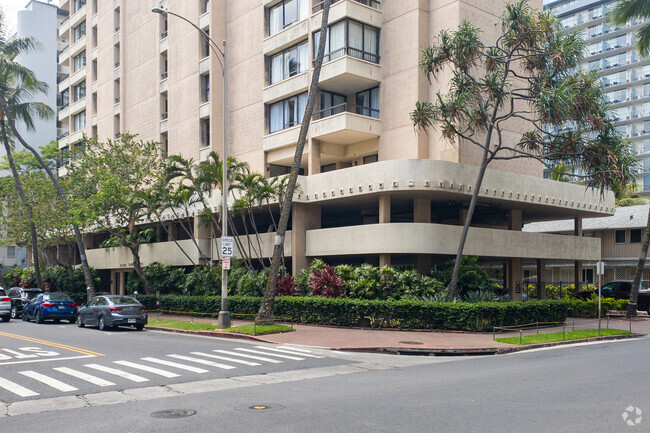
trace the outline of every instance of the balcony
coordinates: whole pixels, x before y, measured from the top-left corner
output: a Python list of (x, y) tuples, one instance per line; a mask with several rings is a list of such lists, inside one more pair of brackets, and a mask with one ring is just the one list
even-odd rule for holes
[(120, 98), (115, 98), (115, 102), (116, 101), (113, 108), (113, 115), (116, 116), (120, 115), (121, 111), (121, 105), (119, 99)]
[(168, 48), (168, 44), (167, 31), (164, 31), (161, 35), (162, 40), (161, 38), (159, 45), (159, 51), (161, 54), (167, 52)]
[(58, 120), (61, 121), (62, 121), (70, 116), (70, 109), (69, 105), (65, 105), (61, 107), (58, 112)]
[(263, 137), (263, 151), (269, 151), (274, 150), (294, 145), (298, 142), (299, 133), (300, 129), (300, 125), (298, 125), (272, 133)]
[[(69, 80), (69, 86), (73, 86), (77, 84), (86, 79), (86, 67), (84, 66), (78, 70), (73, 73), (68, 80)], [(65, 80), (61, 83), (63, 83), (67, 80)]]
[(78, 142), (82, 140), (85, 131), (84, 129), (80, 129), (80, 130), (75, 131), (70, 134), (67, 141), (69, 144), (73, 144)]
[(121, 2), (120, 0), (115, 0), (113, 1), (114, 5), (113, 3), (113, 8), (116, 9), (120, 8)]
[(116, 62), (115, 65), (115, 67), (113, 71), (113, 79), (115, 80), (119, 80), (121, 77), (121, 73), (120, 62)]
[(210, 24), (210, 12), (208, 11), (199, 16), (199, 27), (204, 30), (208, 28)]
[(91, 60), (97, 60), (98, 56), (98, 48), (96, 47), (91, 50)]
[(70, 17), (68, 16), (59, 24), (58, 31), (58, 36), (66, 38), (68, 36), (67, 33), (70, 29)]
[(113, 35), (113, 45), (119, 45), (120, 43), (120, 30), (119, 25), (117, 28), (116, 26), (115, 32)]
[[(140, 256), (143, 267), (156, 261), (166, 265), (179, 266), (188, 266), (192, 264), (174, 241), (144, 244), (140, 248)], [(125, 247), (116, 247), (112, 248), (108, 248), (86, 249), (89, 264), (97, 269), (104, 269), (127, 268), (133, 266), (133, 258), (131, 252)], [(196, 265), (200, 259), (198, 250), (191, 239), (176, 241), (191, 258)], [(210, 254), (210, 239), (198, 239), (197, 241), (203, 253)]]
[(86, 49), (86, 43), (87, 39), (85, 35), (84, 35), (71, 45), (70, 50), (70, 55), (73, 57), (80, 53)]
[(263, 90), (263, 102), (267, 104), (279, 101), (293, 95), (307, 91), (309, 86), (309, 80), (307, 72), (304, 72), (276, 83), (266, 87)]
[(96, 80), (91, 83), (91, 93), (97, 93), (98, 87), (98, 82)]
[(78, 9), (75, 13), (71, 15), (69, 20), (68, 20), (70, 24), (69, 24), (71, 28), (74, 28), (84, 20), (86, 19), (86, 13), (87, 9), (86, 5), (84, 5)]
[(97, 27), (98, 23), (98, 16), (96, 12), (92, 17), (91, 20), (91, 28), (93, 27)]
[(199, 161), (200, 163), (207, 162), (209, 157), (210, 152), (212, 151), (211, 147), (207, 146), (209, 147), (204, 147), (199, 150)]
[[(343, 18), (350, 18), (355, 20), (375, 27), (380, 28), (382, 23), (382, 12), (377, 8), (370, 6), (366, 6), (366, 4), (374, 4), (379, 2), (364, 1), (362, 0), (340, 0), (331, 5), (328, 23), (334, 23)], [(322, 24), (322, 11), (319, 10), (312, 15), (311, 20), (311, 27), (312, 31), (320, 29)], [(314, 8), (315, 11), (319, 5), (316, 5)]]
[(199, 61), (199, 74), (202, 75), (209, 72), (211, 68), (209, 67), (211, 66), (210, 57), (208, 56), (209, 57), (205, 57)]
[(345, 103), (314, 113), (314, 120), (311, 126), (311, 137), (316, 138), (324, 142), (342, 145), (348, 145), (365, 141), (379, 137), (381, 133), (381, 122), (378, 118), (379, 114), (378, 110), (368, 107), (363, 107)]
[(91, 117), (91, 126), (97, 126), (98, 118), (97, 114), (96, 114)]
[(205, 102), (199, 106), (199, 118), (203, 119), (209, 117), (211, 112), (211, 106), (210, 102)]
[(307, 19), (305, 19), (290, 26), (275, 34), (264, 39), (263, 44), (263, 55), (270, 55), (280, 51), (308, 38), (308, 32), (309, 32)]
[(381, 80), (382, 70), (380, 65), (357, 57), (357, 53), (348, 48), (343, 56), (335, 59), (323, 64), (319, 81), (319, 87), (325, 90), (341, 94), (349, 94), (358, 92), (379, 85)]
[(69, 76), (65, 78), (60, 82), (58, 84), (57, 89), (59, 93), (70, 87), (70, 78)]
[[(166, 117), (164, 117), (160, 122), (160, 132), (161, 134), (167, 132), (168, 130), (168, 121)], [(164, 114), (166, 114), (165, 112)]]
[(72, 103), (69, 108), (70, 112), (70, 116), (78, 113), (86, 109), (86, 98), (84, 97)]
[(69, 130), (66, 128), (57, 128), (57, 141), (60, 140), (61, 140), (66, 137), (69, 136)]
[(159, 86), (159, 92), (162, 93), (166, 93), (168, 90), (168, 81), (166, 78), (166, 72), (165, 74), (165, 78), (161, 78), (161, 80)]

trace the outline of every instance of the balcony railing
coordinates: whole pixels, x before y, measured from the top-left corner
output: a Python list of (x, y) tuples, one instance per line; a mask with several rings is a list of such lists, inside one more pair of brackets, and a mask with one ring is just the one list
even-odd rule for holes
[(166, 120), (168, 117), (168, 112), (164, 112), (160, 114), (162, 115), (161, 116), (162, 120)]
[(58, 27), (62, 27), (64, 24), (65, 23), (69, 20), (70, 16), (69, 15), (67, 16), (60, 22)]
[(161, 79), (166, 79), (168, 76), (168, 71), (164, 71), (166, 72), (162, 72), (161, 75)]
[[(365, 5), (371, 7), (375, 9), (380, 10), (381, 1), (379, 0), (352, 0)], [(322, 1), (313, 6), (313, 12), (315, 13), (323, 9), (324, 5), (324, 1)], [(333, 0), (332, 3), (333, 4), (339, 1), (340, 0)]]
[(378, 64), (380, 59), (379, 55), (377, 54), (361, 50), (351, 47), (344, 47), (325, 54), (323, 59), (323, 63), (342, 57), (346, 55)]
[(161, 35), (161, 39), (163, 39), (167, 37), (168, 35), (168, 31), (166, 30), (162, 32)]
[(65, 131), (63, 132), (57, 136), (57, 140), (60, 140), (68, 136), (69, 135), (69, 131)]
[(317, 120), (329, 117), (338, 114), (346, 112), (374, 118), (379, 118), (379, 110), (371, 107), (357, 105), (345, 102), (331, 107), (314, 112), (313, 116), (313, 120)]

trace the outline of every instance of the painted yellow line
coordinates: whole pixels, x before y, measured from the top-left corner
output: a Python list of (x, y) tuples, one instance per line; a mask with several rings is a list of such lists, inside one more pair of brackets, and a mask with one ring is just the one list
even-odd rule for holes
[(100, 356), (106, 356), (106, 355), (99, 353), (63, 344), (42, 340), (30, 337), (13, 334), (2, 332), (0, 332), (0, 336), (3, 336), (31, 342), (39, 344), (58, 348), (87, 355), (99, 357)]

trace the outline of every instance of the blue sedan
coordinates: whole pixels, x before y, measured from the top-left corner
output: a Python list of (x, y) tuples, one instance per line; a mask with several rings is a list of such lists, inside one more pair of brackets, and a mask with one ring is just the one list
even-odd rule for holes
[(36, 323), (40, 324), (47, 320), (53, 320), (56, 324), (62, 319), (66, 320), (73, 324), (76, 320), (77, 314), (77, 305), (68, 295), (61, 293), (41, 293), (23, 307), (22, 317), (24, 321), (30, 321), (33, 319)]

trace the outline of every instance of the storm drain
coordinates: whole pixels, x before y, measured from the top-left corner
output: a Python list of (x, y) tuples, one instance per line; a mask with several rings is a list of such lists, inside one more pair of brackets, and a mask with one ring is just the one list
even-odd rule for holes
[(182, 418), (191, 416), (197, 413), (194, 409), (169, 409), (155, 412), (149, 415), (156, 418), (171, 419)]

